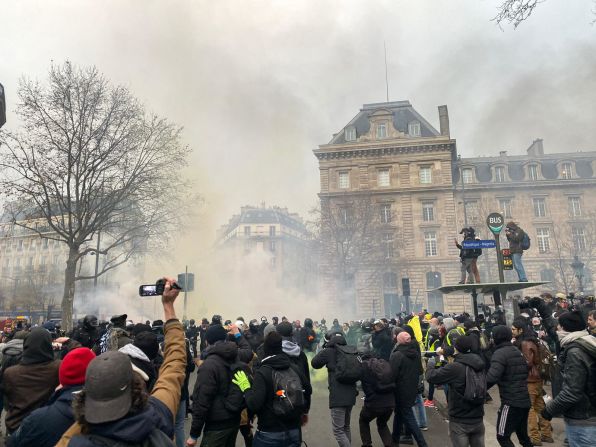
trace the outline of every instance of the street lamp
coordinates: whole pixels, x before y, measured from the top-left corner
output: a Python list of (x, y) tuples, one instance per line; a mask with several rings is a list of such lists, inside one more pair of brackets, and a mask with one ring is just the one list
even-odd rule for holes
[(574, 272), (574, 274), (578, 281), (578, 287), (580, 292), (583, 292), (583, 284), (584, 270), (585, 264), (580, 261), (577, 255), (575, 255), (574, 260), (571, 264), (571, 266)]

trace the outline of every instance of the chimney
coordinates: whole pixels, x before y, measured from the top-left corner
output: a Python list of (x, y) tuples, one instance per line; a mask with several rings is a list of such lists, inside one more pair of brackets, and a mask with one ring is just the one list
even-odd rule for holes
[(440, 131), (441, 135), (449, 137), (450, 135), (449, 121), (448, 110), (446, 105), (441, 105), (443, 106), (438, 106), (440, 125)]
[(544, 155), (543, 143), (543, 139), (535, 139), (532, 144), (527, 150), (528, 157), (529, 156), (534, 157), (538, 157)]
[(506, 157), (507, 155), (507, 151), (505, 150), (501, 151), (499, 153), (500, 158), (501, 157)]

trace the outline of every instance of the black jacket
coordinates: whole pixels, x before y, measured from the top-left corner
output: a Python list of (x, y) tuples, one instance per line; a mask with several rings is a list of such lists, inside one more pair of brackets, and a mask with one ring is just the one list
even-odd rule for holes
[(436, 368), (428, 368), (426, 372), (426, 379), (429, 383), (438, 385), (445, 384), (449, 384), (448, 393), (449, 415), (450, 421), (461, 423), (474, 424), (482, 421), (484, 416), (484, 404), (475, 405), (470, 402), (463, 399), (466, 381), (466, 366), (471, 368), (476, 371), (482, 371), (485, 367), (485, 362), (478, 354), (472, 353), (465, 353), (463, 354), (456, 354), (454, 362), (446, 364), (444, 367)]
[(246, 334), (244, 335), (252, 350), (255, 354), (257, 352), (257, 348), (263, 343), (264, 338), (262, 332), (260, 332), (258, 326), (254, 329), (256, 330), (250, 329), (244, 333)]
[(294, 342), (289, 339), (291, 338), (284, 337), (282, 344), (282, 349), (284, 354), (288, 356), (290, 362), (296, 366), (310, 385), (310, 369), (309, 365), (308, 360), (305, 353), (301, 351), (300, 346)]
[(389, 361), (390, 356), (393, 348), (393, 343), (390, 329), (387, 326), (379, 331), (372, 333), (372, 341), (373, 351), (377, 357), (381, 358), (385, 360)]
[(302, 349), (310, 352), (314, 351), (316, 344), (316, 334), (313, 328), (304, 326), (300, 329), (299, 336), (299, 343)]
[[(301, 415), (309, 412), (312, 389), (309, 382), (301, 371), (296, 366), (292, 364), (288, 356), (283, 354), (267, 357), (263, 361), (260, 368), (256, 371), (253, 383), (250, 389), (246, 390), (245, 395), (246, 402), (249, 410), (258, 415), (258, 429), (265, 432), (277, 432), (300, 428), (301, 424)], [(273, 413), (274, 386), (273, 379), (273, 370), (284, 370), (292, 367), (296, 373), (300, 376), (304, 388), (305, 406), (303, 412), (299, 412), (283, 419)]]
[(198, 370), (193, 396), (192, 412), (193, 416), (190, 434), (195, 438), (199, 437), (203, 431), (217, 430), (239, 426), (243, 397), (237, 386), (232, 385), (232, 373), (238, 353), (238, 348), (235, 342), (221, 341), (211, 346), (204, 352), (205, 358)]
[(491, 363), (487, 375), (487, 387), (490, 388), (495, 384), (499, 384), (499, 391), (502, 404), (506, 404), (514, 407), (523, 408), (530, 408), (530, 400), (527, 385), (527, 380), (529, 367), (521, 351), (507, 341), (497, 345), (491, 359)]
[(335, 344), (345, 346), (346, 342), (344, 336), (334, 336), (320, 352), (316, 354), (311, 361), (311, 366), (315, 369), (319, 369), (326, 366), (328, 371), (329, 407), (329, 408), (342, 407), (346, 407), (355, 405), (357, 393), (356, 384), (344, 384), (337, 381), (335, 377), (336, 358), (337, 354)]
[(563, 346), (559, 359), (563, 369), (563, 384), (561, 392), (551, 401), (546, 406), (547, 412), (554, 416), (562, 414), (566, 418), (570, 419), (583, 420), (596, 417), (596, 338), (588, 335), (580, 339), (575, 340)]
[(363, 361), (363, 372), (361, 381), (362, 389), (365, 395), (364, 404), (367, 407), (376, 409), (387, 408), (395, 408), (395, 396), (393, 390), (383, 391), (379, 391), (377, 387), (377, 379), (368, 366), (368, 362)]
[(43, 447), (51, 447), (55, 446), (65, 432), (74, 422), (74, 417), (72, 407), (73, 393), (81, 390), (83, 386), (74, 386), (60, 389), (53, 394), (46, 406), (40, 408), (34, 411), (24, 419), (19, 428), (14, 434), (7, 439), (7, 447), (26, 447), (30, 446)]
[(396, 385), (395, 394), (396, 407), (405, 408), (411, 408), (415, 403), (418, 392), (418, 387), (420, 375), (423, 374), (423, 370), (421, 360), (421, 353), (417, 340), (413, 340), (407, 344), (400, 344), (395, 346), (389, 360)]

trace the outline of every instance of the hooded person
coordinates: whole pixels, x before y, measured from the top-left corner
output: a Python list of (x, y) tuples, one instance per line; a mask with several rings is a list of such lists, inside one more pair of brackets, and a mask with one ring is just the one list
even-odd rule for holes
[(78, 325), (76, 329), (74, 329), (71, 335), (71, 338), (81, 344), (81, 346), (93, 349), (100, 337), (99, 332), (99, 325), (97, 317), (94, 315), (86, 315), (80, 325)]
[(309, 352), (314, 352), (314, 348), (316, 345), (316, 333), (313, 327), (313, 321), (311, 318), (307, 318), (304, 320), (304, 324), (300, 330), (299, 341), (301, 347), (304, 351)]
[(557, 333), (561, 347), (561, 352), (558, 358), (562, 368), (563, 382), (561, 390), (554, 399), (547, 403), (542, 415), (548, 419), (558, 415), (563, 415), (568, 439), (570, 444), (582, 447), (593, 445), (596, 434), (596, 337), (590, 335), (586, 329), (586, 323), (580, 311), (565, 312), (559, 316), (559, 328)]
[(2, 379), (2, 390), (4, 394), (4, 405), (7, 410), (6, 419), (6, 427), (9, 434), (17, 430), (23, 419), (33, 411), (46, 403), (59, 383), (59, 374), (60, 360), (54, 360), (51, 335), (45, 328), (35, 327), (23, 343), (23, 353), (20, 363), (5, 370)]
[(484, 399), (473, 401), (464, 399), (466, 384), (467, 367), (478, 373), (482, 373), (485, 367), (485, 361), (481, 356), (473, 352), (476, 342), (473, 335), (465, 335), (455, 340), (455, 350), (454, 361), (442, 367), (436, 367), (436, 357), (429, 360), (426, 372), (426, 379), (430, 384), (437, 385), (448, 384), (449, 433), (453, 446), (468, 445), (475, 446), (484, 445), (484, 438), (485, 428), (483, 423), (484, 411)]
[(256, 319), (254, 319), (249, 322), (248, 330), (245, 333), (245, 337), (249, 344), (253, 352), (255, 353), (259, 347), (263, 342), (263, 336), (261, 328)]
[(89, 363), (95, 358), (95, 354), (89, 348), (81, 347), (72, 350), (65, 356), (60, 365), (59, 374), (59, 380), (60, 384), (46, 405), (35, 410), (23, 420), (18, 430), (7, 439), (7, 447), (26, 447), (30, 446), (43, 447), (54, 447), (65, 432), (74, 422), (74, 416), (72, 406), (74, 395), (80, 391), (84, 385), (86, 372)]
[(283, 353), (287, 355), (292, 363), (297, 366), (310, 385), (310, 370), (308, 360), (305, 353), (301, 349), (299, 345), (294, 341), (293, 334), (294, 329), (291, 323), (287, 322), (282, 322), (276, 327), (276, 331), (282, 336), (282, 347)]
[(119, 349), (119, 352), (128, 355), (132, 365), (133, 370), (141, 376), (145, 382), (147, 390), (150, 394), (157, 379), (157, 372), (153, 362), (159, 352), (159, 347), (156, 335), (150, 332), (140, 332), (135, 338), (134, 342), (126, 345)]

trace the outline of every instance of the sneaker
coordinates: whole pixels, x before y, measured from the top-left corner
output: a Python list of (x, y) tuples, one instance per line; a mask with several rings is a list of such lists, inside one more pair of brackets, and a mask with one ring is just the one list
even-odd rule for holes
[(425, 399), (423, 403), (423, 406), (426, 407), (434, 407), (434, 402), (430, 400), (426, 399)]
[(414, 441), (412, 437), (410, 436), (401, 436), (399, 440), (399, 444), (404, 444), (413, 445), (414, 443)]
[(419, 427), (421, 431), (428, 431), (428, 426), (422, 426), (420, 427)]

